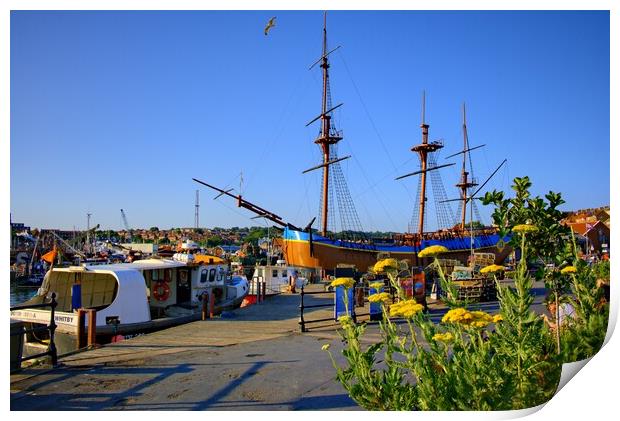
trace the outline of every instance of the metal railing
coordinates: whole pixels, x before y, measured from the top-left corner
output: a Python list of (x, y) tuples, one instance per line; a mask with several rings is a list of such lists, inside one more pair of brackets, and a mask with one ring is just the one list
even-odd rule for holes
[(300, 331), (303, 333), (308, 331), (307, 324), (330, 321), (334, 322), (335, 321), (333, 317), (318, 319), (306, 320), (304, 316), (304, 310), (311, 308), (334, 307), (334, 302), (323, 304), (305, 305), (304, 300), (304, 295), (330, 294), (334, 295), (336, 290), (328, 291), (313, 291), (309, 292), (305, 291), (303, 284), (300, 293), (300, 303), (299, 307), (300, 311), (300, 321), (299, 319)]
[[(304, 310), (310, 308), (335, 307), (335, 302), (323, 304), (305, 305), (304, 300), (304, 295), (329, 294), (335, 295), (335, 289), (330, 291), (318, 291), (306, 292), (302, 286), (301, 290), (299, 307), (300, 311), (300, 318), (298, 323), (300, 326), (300, 330), (302, 333), (310, 331), (305, 325), (314, 323), (332, 321), (335, 325), (338, 321), (333, 317), (308, 320), (304, 317)], [(369, 316), (371, 321), (373, 320), (370, 311), (363, 313), (357, 313), (355, 309), (369, 303), (367, 295), (367, 288), (355, 285), (355, 291), (363, 291), (363, 300), (354, 293), (354, 302), (352, 303), (351, 316), (354, 323), (357, 323), (359, 317)], [(396, 289), (390, 285), (385, 286), (386, 290), (390, 295), (391, 302), (394, 303), (396, 300)]]
[(9, 308), (11, 311), (20, 310), (51, 307), (49, 325), (45, 325), (26, 329), (21, 329), (20, 332), (11, 334), (11, 336), (23, 335), (43, 331), (49, 331), (49, 342), (47, 351), (25, 357), (19, 356), (18, 367), (21, 368), (22, 362), (46, 356), (50, 356), (52, 366), (58, 366), (58, 354), (54, 339), (54, 336), (57, 326), (55, 322), (55, 310), (58, 304), (56, 300), (56, 293), (52, 293), (51, 298), (51, 302), (47, 303), (28, 305), (17, 306)]

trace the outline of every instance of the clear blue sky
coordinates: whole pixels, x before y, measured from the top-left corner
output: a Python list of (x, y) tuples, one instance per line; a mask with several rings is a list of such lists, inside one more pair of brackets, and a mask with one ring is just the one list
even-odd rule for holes
[[(103, 229), (121, 229), (120, 207), (125, 210), (131, 227), (193, 227), (195, 190), (201, 189), (201, 226), (245, 226), (262, 224), (248, 211), (236, 208), (233, 200), (212, 200), (214, 194), (192, 181), (192, 176), (223, 187), (238, 187), (240, 171), (244, 174), (244, 196), (299, 226), (318, 214), (320, 171), (304, 175), (300, 172), (320, 162), (318, 147), (313, 143), (318, 127), (304, 125), (320, 112), (320, 72), (307, 69), (321, 54), (322, 12), (99, 11), (91, 12), (11, 12), (11, 101), (10, 208), (13, 220), (35, 227), (85, 228), (87, 211)], [(371, 12), (337, 11), (328, 13), (329, 45), (343, 47), (332, 55), (331, 81), (334, 104), (344, 102), (335, 117), (346, 138), (339, 144), (340, 155), (355, 155), (342, 165), (364, 229), (404, 231), (411, 217), (417, 179), (394, 180), (395, 176), (417, 170), (417, 159), (409, 149), (420, 141), (421, 91), (427, 90), (427, 115), (431, 139), (444, 138), (444, 157), (461, 147), (461, 104), (466, 101), (470, 144), (488, 146), (472, 153), (477, 177), (483, 181), (505, 157), (509, 162), (487, 186), (507, 190), (513, 177), (530, 175), (535, 195), (551, 190), (563, 192), (567, 210), (605, 205), (610, 201), (610, 54), (608, 12)], [(441, 171), (448, 195), (455, 198), (459, 164)], [(275, 14), (278, 24), (267, 37), (262, 34), (266, 21)]]

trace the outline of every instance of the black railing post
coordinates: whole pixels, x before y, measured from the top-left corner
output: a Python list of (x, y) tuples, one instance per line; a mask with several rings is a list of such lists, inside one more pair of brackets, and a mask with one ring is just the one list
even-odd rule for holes
[[(358, 283), (356, 280), (353, 286), (353, 295), (352, 293), (353, 299), (351, 305), (351, 317), (354, 324), (357, 324), (356, 310), (355, 310), (357, 303), (357, 299), (356, 292)], [(345, 293), (348, 297), (348, 290), (345, 289)]]
[(57, 366), (58, 361), (57, 360), (57, 349), (55, 345), (54, 337), (55, 331), (57, 326), (55, 322), (55, 309), (57, 305), (56, 297), (56, 293), (52, 293), (50, 307), (51, 305), (51, 318), (49, 328), (50, 342), (48, 348), (49, 355), (51, 356), (51, 360), (53, 367)]
[(304, 313), (304, 287), (302, 284), (301, 289), (300, 298), (301, 296), (300, 305), (300, 323), (299, 321), (301, 331), (302, 333), (306, 332), (305, 326)]

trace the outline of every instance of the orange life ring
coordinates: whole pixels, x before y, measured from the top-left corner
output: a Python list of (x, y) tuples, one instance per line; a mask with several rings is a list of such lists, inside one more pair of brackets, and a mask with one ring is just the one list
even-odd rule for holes
[(158, 301), (166, 301), (169, 297), (170, 292), (170, 288), (166, 282), (157, 282), (153, 285), (153, 289), (152, 293), (154, 298)]

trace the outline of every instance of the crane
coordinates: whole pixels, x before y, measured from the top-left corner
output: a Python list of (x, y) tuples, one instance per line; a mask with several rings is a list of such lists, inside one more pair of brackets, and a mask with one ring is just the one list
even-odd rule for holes
[(120, 209), (121, 214), (124, 226), (128, 234), (128, 238), (130, 243), (132, 242), (132, 238), (131, 233), (124, 210), (123, 212), (123, 209)]

